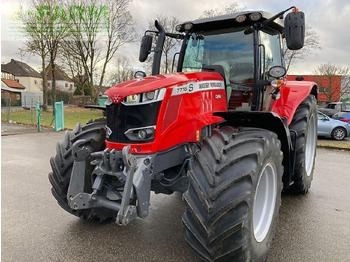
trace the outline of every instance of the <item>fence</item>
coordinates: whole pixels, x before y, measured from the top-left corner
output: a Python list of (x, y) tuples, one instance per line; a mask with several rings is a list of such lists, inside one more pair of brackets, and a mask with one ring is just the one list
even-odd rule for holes
[[(21, 101), (22, 107), (27, 109), (31, 108), (35, 108), (36, 106), (36, 102), (39, 101), (41, 106), (43, 103), (43, 96), (42, 92), (30, 92), (26, 91), (28, 92), (22, 92)], [(34, 100), (34, 104), (33, 102)]]
[(11, 98), (9, 98), (7, 102), (8, 107), (2, 107), (2, 120), (8, 121), (14, 123), (20, 123), (37, 125), (39, 133), (41, 130), (41, 125), (50, 126), (54, 123), (55, 131), (64, 130), (65, 126), (64, 121), (64, 105), (63, 101), (55, 103), (54, 114), (52, 109), (48, 111), (42, 111), (40, 101), (33, 101), (32, 99), (25, 111), (22, 107), (12, 107)]

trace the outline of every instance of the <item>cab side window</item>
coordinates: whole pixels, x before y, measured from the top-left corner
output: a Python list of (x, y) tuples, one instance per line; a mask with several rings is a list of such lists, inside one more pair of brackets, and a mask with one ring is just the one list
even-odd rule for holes
[(261, 30), (260, 33), (260, 52), (261, 66), (261, 70), (262, 78), (264, 79), (268, 79), (269, 77), (267, 72), (268, 72), (271, 67), (276, 66), (283, 66), (281, 50), (281, 44), (280, 35), (278, 31), (271, 29), (267, 29), (265, 30)]

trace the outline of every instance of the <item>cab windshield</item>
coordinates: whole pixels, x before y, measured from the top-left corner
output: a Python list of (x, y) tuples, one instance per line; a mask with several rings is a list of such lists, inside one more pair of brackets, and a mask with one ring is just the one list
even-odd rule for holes
[(236, 89), (244, 90), (245, 89), (250, 90), (254, 83), (254, 59), (253, 38), (252, 34), (246, 35), (245, 36), (244, 31), (247, 27), (241, 28), (234, 28), (217, 30), (194, 33), (190, 36), (185, 54), (182, 70), (184, 72), (200, 71), (205, 70), (211, 66), (222, 66), (224, 71), (226, 86), (230, 86), (233, 90)]

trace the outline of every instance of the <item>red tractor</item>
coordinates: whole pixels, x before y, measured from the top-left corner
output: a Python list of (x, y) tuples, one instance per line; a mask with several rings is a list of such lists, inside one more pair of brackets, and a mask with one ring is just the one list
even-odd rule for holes
[[(161, 24), (155, 21), (156, 31), (146, 31), (141, 43), (140, 62), (145, 61), (149, 53), (154, 52), (152, 76), (147, 77), (140, 72), (135, 79), (113, 86), (104, 93), (108, 98), (105, 109), (106, 118), (89, 122), (85, 125), (78, 124), (74, 131), (66, 133), (64, 141), (57, 146), (57, 155), (51, 159), (52, 171), (49, 175), (53, 195), (65, 210), (84, 219), (115, 220), (118, 225), (126, 225), (137, 217), (147, 218), (150, 202), (150, 192), (170, 194), (176, 191), (182, 192), (187, 208), (183, 216), (183, 222), (186, 228), (185, 239), (202, 260), (209, 261), (263, 261), (266, 257), (274, 235), (281, 199), (281, 190), (304, 194), (309, 190), (313, 176), (317, 134), (317, 119), (316, 110), (317, 88), (316, 83), (303, 81), (287, 81), (281, 46), (283, 36), (290, 50), (301, 49), (304, 43), (304, 14), (292, 7), (275, 15), (262, 12), (244, 12), (186, 22), (177, 26), (178, 33), (166, 33)], [(177, 73), (163, 75), (159, 74), (163, 46), (166, 36), (182, 40), (181, 50), (178, 54)], [(153, 36), (157, 36), (155, 46), (152, 50)], [(290, 10), (283, 21), (283, 15)]]

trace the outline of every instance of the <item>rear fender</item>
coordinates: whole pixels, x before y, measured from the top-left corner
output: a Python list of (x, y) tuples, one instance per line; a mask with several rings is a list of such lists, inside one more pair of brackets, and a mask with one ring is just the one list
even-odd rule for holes
[(284, 188), (288, 189), (291, 182), (291, 177), (293, 173), (294, 161), (293, 139), (290, 134), (289, 129), (287, 125), (287, 119), (278, 117), (275, 113), (267, 112), (248, 112), (230, 111), (228, 112), (223, 112), (215, 113), (214, 115), (220, 116), (227, 121), (223, 125), (228, 125), (234, 127), (252, 127), (265, 129), (273, 132), (277, 134), (278, 138), (281, 142), (281, 149), (283, 153), (283, 163), (284, 169), (283, 180)]
[(304, 81), (286, 81), (286, 84), (281, 87), (280, 90), (281, 97), (273, 103), (271, 111), (275, 113), (281, 117), (286, 117), (287, 121), (288, 126), (292, 121), (295, 112), (297, 108), (300, 104), (309, 94), (313, 94), (317, 98), (317, 87), (316, 83), (312, 82)]

